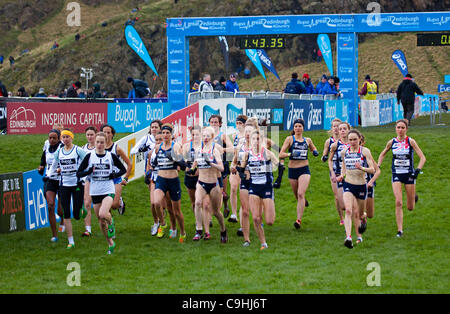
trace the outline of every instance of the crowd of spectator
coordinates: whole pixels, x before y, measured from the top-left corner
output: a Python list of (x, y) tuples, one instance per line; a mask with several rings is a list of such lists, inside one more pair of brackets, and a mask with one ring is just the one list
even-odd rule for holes
[(218, 80), (211, 81), (211, 75), (206, 73), (203, 76), (202, 80), (195, 80), (190, 90), (191, 94), (192, 92), (219, 91), (238, 92), (239, 88), (238, 84), (236, 80), (236, 74), (233, 73), (229, 75), (229, 79), (228, 80), (223, 76)]
[(328, 95), (330, 94), (340, 96), (339, 85), (339, 78), (335, 76), (326, 76), (324, 73), (315, 87), (312, 83), (310, 77), (308, 73), (303, 74), (302, 80), (298, 80), (298, 74), (294, 72), (291, 76), (291, 81), (287, 83), (284, 92), (290, 94), (313, 94)]

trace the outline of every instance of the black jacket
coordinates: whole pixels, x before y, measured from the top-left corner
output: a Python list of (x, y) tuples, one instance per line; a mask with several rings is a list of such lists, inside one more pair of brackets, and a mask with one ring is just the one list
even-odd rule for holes
[(415, 92), (419, 95), (423, 95), (423, 93), (416, 83), (411, 80), (412, 79), (406, 78), (405, 78), (402, 83), (398, 86), (397, 93), (397, 100), (399, 103), (400, 99), (403, 104), (414, 104), (415, 98)]

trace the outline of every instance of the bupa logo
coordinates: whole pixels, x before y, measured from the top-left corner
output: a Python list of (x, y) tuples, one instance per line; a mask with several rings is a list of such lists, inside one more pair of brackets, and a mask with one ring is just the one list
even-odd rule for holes
[(295, 108), (293, 103), (292, 101), (289, 105), (289, 112), (287, 118), (286, 125), (286, 129), (291, 129), (293, 125), (293, 121), (300, 118), (303, 119), (303, 116), (304, 108)]
[(237, 116), (243, 114), (243, 110), (241, 107), (240, 109), (236, 107), (232, 104), (227, 104), (227, 126), (233, 126), (236, 124), (236, 120)]
[(320, 126), (322, 123), (321, 114), (322, 116), (322, 110), (321, 108), (315, 109), (313, 103), (310, 103), (309, 110), (308, 119), (307, 126), (308, 124), (308, 129), (311, 129), (311, 126)]
[(203, 108), (203, 123), (205, 126), (209, 126), (209, 118), (213, 115), (215, 114), (218, 115), (220, 114), (220, 110), (218, 108), (217, 110), (207, 105), (206, 104)]

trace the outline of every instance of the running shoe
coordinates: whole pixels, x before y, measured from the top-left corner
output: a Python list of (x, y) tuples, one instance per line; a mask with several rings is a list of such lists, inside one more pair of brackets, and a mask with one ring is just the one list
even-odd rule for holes
[(367, 228), (367, 221), (365, 220), (361, 220), (361, 222), (358, 228), (358, 232), (361, 234), (365, 232)]
[(53, 237), (49, 240), (54, 243), (57, 242), (58, 242), (58, 238), (57, 237)]
[(416, 193), (415, 198), (415, 203), (417, 203), (419, 199), (418, 195)]
[(81, 236), (84, 237), (91, 237), (92, 233), (86, 230)]
[(66, 248), (68, 250), (74, 249), (75, 248), (75, 244), (68, 244)]
[(227, 232), (226, 230), (223, 232), (221, 232), (221, 243), (227, 243), (228, 241)]
[(344, 220), (340, 220), (340, 224), (341, 226), (344, 225)]
[(178, 237), (177, 236), (177, 229), (174, 230), (170, 229), (169, 232), (169, 237), (170, 239)]
[(233, 214), (229, 217), (231, 218), (228, 218), (228, 222), (236, 223), (238, 222), (237, 217), (237, 216)]
[(192, 240), (194, 241), (198, 241), (202, 238), (202, 234), (197, 231), (195, 235)]
[(251, 243), (249, 241), (245, 241), (243, 244), (243, 247), (249, 247)]
[(210, 240), (211, 236), (210, 233), (206, 232), (205, 233), (203, 239), (206, 240)]
[(308, 207), (309, 205), (309, 203), (305, 197), (305, 207)]
[(110, 255), (113, 253), (116, 246), (116, 243), (114, 242), (113, 241), (113, 245), (108, 247), (108, 249), (107, 254)]
[(363, 238), (362, 237), (358, 237), (356, 243), (358, 244), (362, 242), (363, 242)]
[(186, 234), (182, 235), (180, 233), (179, 242), (180, 243), (184, 243), (186, 238)]
[(261, 251), (267, 249), (268, 247), (267, 243), (263, 243), (263, 245), (262, 243), (260, 249)]
[(244, 235), (243, 232), (242, 228), (239, 228), (237, 231), (237, 236), (243, 236)]
[(213, 222), (214, 221), (210, 220), (209, 225), (210, 228), (213, 227)]
[(124, 215), (125, 211), (125, 206), (126, 208), (125, 202), (124, 202), (122, 197), (120, 197), (120, 205), (118, 209), (118, 213), (121, 215)]
[(85, 219), (88, 213), (87, 209), (84, 207), (84, 204), (80, 210), (80, 215), (82, 219)]
[(403, 232), (402, 231), (398, 231), (397, 235), (395, 235), (399, 238), (403, 236)]
[(108, 225), (108, 230), (107, 234), (109, 238), (113, 238), (115, 235), (115, 228), (114, 219), (115, 218), (111, 217), (111, 223), (112, 224)]
[(61, 233), (65, 232), (65, 225), (60, 225), (58, 229), (58, 232), (62, 232)]
[(158, 233), (159, 227), (159, 223), (155, 223), (151, 228), (151, 235), (154, 236)]
[(294, 226), (296, 229), (300, 229), (301, 227), (301, 220), (299, 219), (297, 219), (294, 224)]
[(158, 238), (162, 238), (163, 237), (165, 233), (165, 229), (167, 228), (167, 224), (163, 225), (160, 225), (157, 232), (157, 236)]
[(275, 181), (273, 185), (273, 188), (278, 189), (281, 187), (281, 182), (277, 181)]
[(346, 239), (344, 243), (344, 244), (347, 248), (351, 249), (353, 248), (353, 244), (351, 238), (350, 239)]

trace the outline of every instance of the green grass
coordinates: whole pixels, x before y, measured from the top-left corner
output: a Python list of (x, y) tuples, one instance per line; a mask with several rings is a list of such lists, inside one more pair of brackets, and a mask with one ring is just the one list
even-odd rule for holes
[[(310, 205), (305, 211), (303, 228), (299, 231), (293, 229), (296, 203), (285, 173), (281, 189), (275, 190), (276, 220), (274, 225), (265, 229), (269, 249), (262, 252), (252, 225), (251, 235), (252, 245), (248, 248), (242, 248), (242, 239), (235, 236), (238, 226), (227, 222), (229, 233), (229, 244), (219, 244), (218, 223), (214, 220), (211, 241), (191, 242), (194, 231), (194, 219), (184, 185), (183, 189), (182, 204), (188, 235), (188, 242), (180, 245), (176, 240), (158, 239), (150, 236), (150, 227), (153, 222), (149, 208), (148, 190), (141, 179), (130, 183), (122, 192), (128, 208), (124, 216), (116, 215), (117, 245), (114, 255), (106, 256), (107, 243), (100, 232), (96, 218), (92, 218), (94, 238), (86, 239), (80, 237), (84, 227), (82, 222), (74, 222), (76, 249), (69, 252), (65, 250), (66, 236), (61, 234), (59, 243), (50, 243), (51, 232), (47, 229), (0, 235), (0, 292), (5, 293), (216, 293), (223, 294), (240, 293), (449, 293), (449, 208), (448, 203), (449, 187), (448, 160), (450, 143), (449, 134), (450, 115), (443, 115), (444, 126), (429, 127), (429, 117), (417, 119), (407, 134), (415, 138), (427, 157), (427, 162), (418, 180), (417, 189), (420, 199), (413, 212), (404, 211), (405, 236), (397, 240), (393, 197), (390, 181), (390, 155), (386, 158), (376, 188), (375, 217), (369, 221), (363, 243), (350, 250), (343, 246), (344, 229), (339, 225), (329, 182), (327, 167), (317, 158), (309, 157), (312, 176), (307, 196)], [(0, 173), (29, 170), (38, 164), (45, 135), (21, 136), (0, 136)], [(395, 135), (393, 124), (387, 126), (362, 129), (373, 155), (377, 158), (387, 141)], [(65, 269), (70, 262), (78, 262), (81, 267), (81, 287), (69, 287), (65, 281), (71, 270)], [(365, 281), (370, 272), (366, 268), (370, 262), (377, 262), (381, 269), (381, 286), (369, 287)], [(320, 151), (327, 136), (325, 131), (307, 132)], [(76, 143), (82, 144), (82, 134), (76, 136)], [(282, 132), (283, 140), (288, 132)]]

